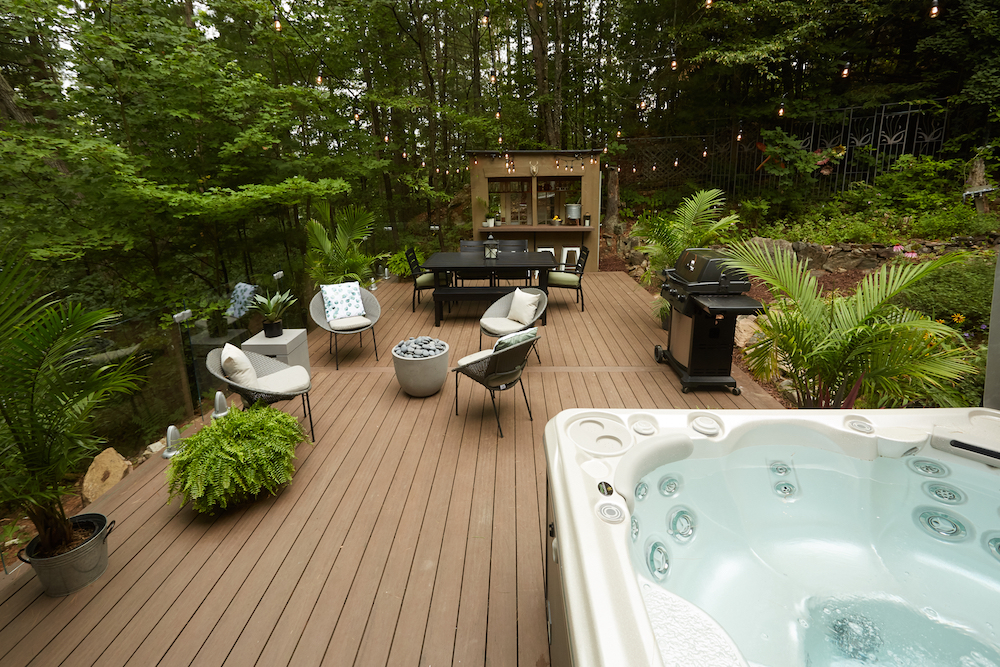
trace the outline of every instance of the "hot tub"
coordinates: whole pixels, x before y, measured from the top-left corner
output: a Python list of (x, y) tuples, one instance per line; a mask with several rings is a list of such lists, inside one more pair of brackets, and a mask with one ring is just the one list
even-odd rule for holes
[(552, 665), (789, 666), (910, 665), (922, 667), (1000, 667), (1000, 472), (1000, 412), (987, 409), (808, 411), (567, 410), (546, 424), (544, 440), (548, 466), (547, 595)]

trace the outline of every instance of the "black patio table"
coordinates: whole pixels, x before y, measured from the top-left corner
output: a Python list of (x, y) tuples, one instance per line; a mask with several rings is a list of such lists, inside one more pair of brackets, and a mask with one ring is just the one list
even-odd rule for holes
[(522, 269), (526, 271), (539, 271), (539, 288), (547, 293), (548, 271), (558, 267), (552, 252), (544, 252), (499, 252), (496, 259), (486, 259), (483, 252), (437, 252), (422, 263), (422, 268), (433, 272), (435, 277), (435, 325), (439, 326), (443, 316), (443, 305), (445, 301), (458, 300), (498, 298), (515, 288), (488, 287), (448, 287), (442, 277), (449, 272), (478, 270), (495, 271), (513, 269)]

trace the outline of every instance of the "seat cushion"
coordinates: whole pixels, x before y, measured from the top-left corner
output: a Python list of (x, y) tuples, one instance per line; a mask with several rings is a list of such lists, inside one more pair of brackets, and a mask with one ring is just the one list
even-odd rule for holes
[(536, 318), (535, 315), (540, 296), (539, 294), (525, 292), (519, 289), (515, 289), (509, 312), (507, 317), (526, 326), (532, 324)]
[(484, 332), (497, 336), (501, 336), (523, 330), (525, 325), (519, 322), (506, 318), (494, 318), (482, 318), (480, 322)]
[(354, 317), (346, 317), (328, 321), (329, 326), (336, 331), (351, 331), (364, 328), (371, 325), (372, 321), (366, 317), (362, 316), (356, 316)]
[(573, 273), (555, 272), (550, 272), (548, 275), (548, 283), (550, 286), (567, 287), (578, 287), (580, 284), (580, 276)]
[(529, 340), (537, 335), (537, 328), (533, 328), (503, 336), (496, 341), (493, 350), (497, 352), (510, 347), (520, 344)]
[(258, 379), (257, 374), (246, 354), (239, 348), (226, 342), (221, 355), (221, 362), (224, 373), (234, 384), (252, 388), (257, 386)]
[(458, 361), (458, 366), (464, 366), (488, 357), (492, 354), (493, 350), (484, 350), (465, 356)]
[(281, 394), (295, 394), (309, 389), (311, 381), (309, 371), (302, 366), (294, 365), (271, 374), (259, 377), (257, 381), (257, 389), (266, 392)]
[(434, 275), (431, 273), (425, 273), (427, 274), (422, 274), (416, 277), (415, 282), (416, 286), (420, 288), (427, 287), (434, 287)]
[(326, 317), (328, 321), (349, 317), (363, 316), (365, 312), (361, 297), (360, 286), (359, 282), (347, 282), (338, 284), (321, 286)]

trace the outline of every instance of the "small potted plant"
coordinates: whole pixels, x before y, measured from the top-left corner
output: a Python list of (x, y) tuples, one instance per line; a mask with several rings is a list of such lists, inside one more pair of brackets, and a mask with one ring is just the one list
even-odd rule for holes
[(260, 312), (264, 320), (263, 325), (265, 337), (274, 338), (282, 335), (282, 316), (289, 307), (297, 302), (297, 299), (291, 296), (290, 289), (282, 293), (278, 293), (272, 296), (256, 295), (250, 309)]
[(47, 595), (65, 596), (95, 581), (107, 569), (107, 538), (115, 524), (102, 514), (92, 512), (67, 518), (61, 498), (74, 490), (66, 484), (69, 476), (104, 447), (104, 440), (93, 434), (95, 411), (116, 395), (131, 393), (138, 387), (135, 358), (131, 356), (116, 364), (97, 366), (92, 361), (95, 340), (117, 316), (109, 310), (91, 311), (79, 305), (31, 297), (39, 285), (38, 272), (23, 259), (17, 259), (5, 252), (0, 262), (0, 327), (6, 332), (0, 339), (0, 365), (5, 379), (0, 384), (0, 456), (4, 473), (0, 485), (0, 502), (18, 506), (34, 525), (38, 533), (17, 556), (32, 567)]

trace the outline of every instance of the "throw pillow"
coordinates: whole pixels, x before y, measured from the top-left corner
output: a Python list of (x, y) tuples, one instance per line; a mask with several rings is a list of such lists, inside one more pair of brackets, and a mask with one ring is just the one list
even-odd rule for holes
[(513, 320), (525, 325), (529, 325), (533, 323), (535, 319), (535, 315), (540, 295), (522, 291), (516, 287), (508, 316), (508, 319)]
[(223, 370), (226, 375), (233, 383), (247, 387), (257, 387), (257, 374), (247, 356), (241, 349), (227, 342), (222, 350), (221, 361)]
[(360, 284), (355, 281), (331, 285), (321, 285), (326, 316), (328, 321), (349, 317), (365, 315), (364, 307), (361, 299)]
[(494, 346), (493, 351), (498, 352), (510, 347), (514, 346), (527, 341), (536, 336), (537, 332), (537, 328), (533, 327), (520, 332), (515, 333), (504, 336), (498, 339)]
[(256, 290), (256, 286), (246, 283), (240, 282), (235, 285), (231, 298), (231, 302), (225, 313), (228, 316), (239, 318), (246, 314)]

